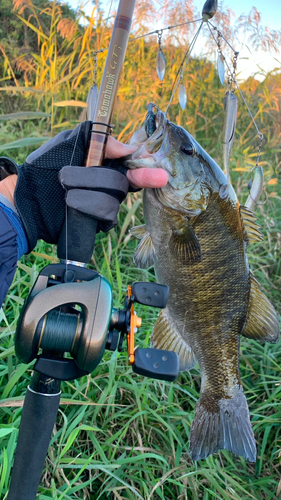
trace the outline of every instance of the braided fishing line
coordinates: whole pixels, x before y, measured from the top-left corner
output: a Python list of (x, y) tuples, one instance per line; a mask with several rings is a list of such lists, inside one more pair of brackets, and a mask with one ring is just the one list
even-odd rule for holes
[[(105, 27), (105, 23), (104, 22), (101, 34), (100, 45), (102, 45), (103, 36), (104, 36)], [(111, 0), (111, 1), (108, 11), (107, 18), (105, 19), (109, 19), (111, 10), (112, 8), (113, 0)]]
[(61, 310), (52, 310), (44, 317), (40, 336), (39, 345), (38, 347), (47, 350), (55, 351), (64, 353), (65, 352), (72, 352), (79, 329), (80, 321), (80, 314), (73, 314), (61, 312)]

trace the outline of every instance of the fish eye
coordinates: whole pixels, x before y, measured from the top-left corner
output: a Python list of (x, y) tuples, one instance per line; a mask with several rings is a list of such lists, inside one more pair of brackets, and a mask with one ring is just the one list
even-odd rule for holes
[(194, 156), (195, 153), (195, 149), (190, 145), (183, 146), (185, 145), (181, 146), (180, 147), (180, 151), (184, 154), (188, 156)]

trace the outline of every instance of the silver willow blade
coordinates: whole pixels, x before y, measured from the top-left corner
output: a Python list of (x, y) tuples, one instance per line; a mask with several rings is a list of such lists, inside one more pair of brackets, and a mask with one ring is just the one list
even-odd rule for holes
[(87, 105), (87, 119), (89, 120), (93, 120), (94, 115), (97, 103), (99, 90), (98, 92), (98, 87), (95, 83), (90, 89), (88, 95), (86, 103)]
[(237, 118), (237, 98), (232, 89), (231, 91), (227, 91), (224, 100), (225, 117), (223, 133), (223, 148), (224, 168), (226, 176), (229, 182), (230, 177), (229, 166), (230, 157), (233, 144)]
[(256, 166), (253, 181), (250, 189), (250, 193), (245, 204), (246, 207), (253, 211), (254, 211), (255, 208), (259, 200), (263, 190), (264, 180), (263, 168), (260, 166)]
[(158, 52), (156, 62), (156, 68), (158, 76), (162, 82), (165, 74), (166, 64), (165, 57), (162, 50), (160, 49)]
[(221, 84), (224, 84), (225, 76), (225, 69), (224, 58), (222, 54), (220, 53), (218, 53), (217, 65), (217, 69), (219, 77)]
[(179, 103), (183, 111), (185, 109), (187, 101), (187, 97), (186, 88), (184, 84), (182, 82), (179, 86), (179, 90), (178, 95), (179, 99)]

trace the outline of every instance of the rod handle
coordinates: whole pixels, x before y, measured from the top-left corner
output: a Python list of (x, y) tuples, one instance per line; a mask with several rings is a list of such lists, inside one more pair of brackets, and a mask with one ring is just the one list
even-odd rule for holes
[(11, 478), (10, 489), (6, 500), (35, 500), (51, 437), (58, 410), (60, 398), (60, 392), (56, 394), (44, 394), (34, 391), (29, 387), (27, 391), (24, 403), (21, 420), (17, 445)]
[(78, 211), (70, 207), (67, 207), (67, 217), (62, 230), (57, 248), (57, 252), (59, 259), (68, 260), (77, 262), (90, 263), (94, 249), (97, 226), (97, 219), (84, 213)]

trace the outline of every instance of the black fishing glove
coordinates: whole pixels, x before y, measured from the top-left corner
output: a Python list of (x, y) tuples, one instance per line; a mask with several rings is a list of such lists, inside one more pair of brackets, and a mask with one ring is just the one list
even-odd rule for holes
[[(63, 227), (66, 211), (65, 203), (71, 207), (98, 219), (98, 230), (107, 231), (117, 223), (117, 215), (120, 203), (126, 196), (129, 185), (126, 175), (127, 169), (123, 167), (122, 162), (107, 162), (107, 168), (93, 167), (82, 167), (87, 152), (91, 123), (89, 121), (80, 124), (75, 130), (65, 131), (60, 133), (37, 150), (30, 154), (23, 165), (18, 166), (11, 160), (4, 158), (0, 160), (0, 174), (2, 178), (13, 173), (18, 173), (18, 178), (15, 193), (15, 203), (24, 225), (28, 240), (29, 252), (35, 247), (38, 239), (42, 239), (49, 243), (57, 244)], [(63, 167), (63, 171), (59, 180), (59, 173)], [(66, 167), (66, 165), (75, 165), (75, 167)]]
[(67, 191), (66, 202), (67, 206), (89, 215), (98, 220), (97, 231), (107, 232), (117, 224), (117, 216), (120, 204), (126, 197), (129, 189), (129, 182), (125, 174), (110, 167), (90, 167), (84, 168), (73, 166), (67, 166), (62, 168), (59, 174), (60, 181)]

